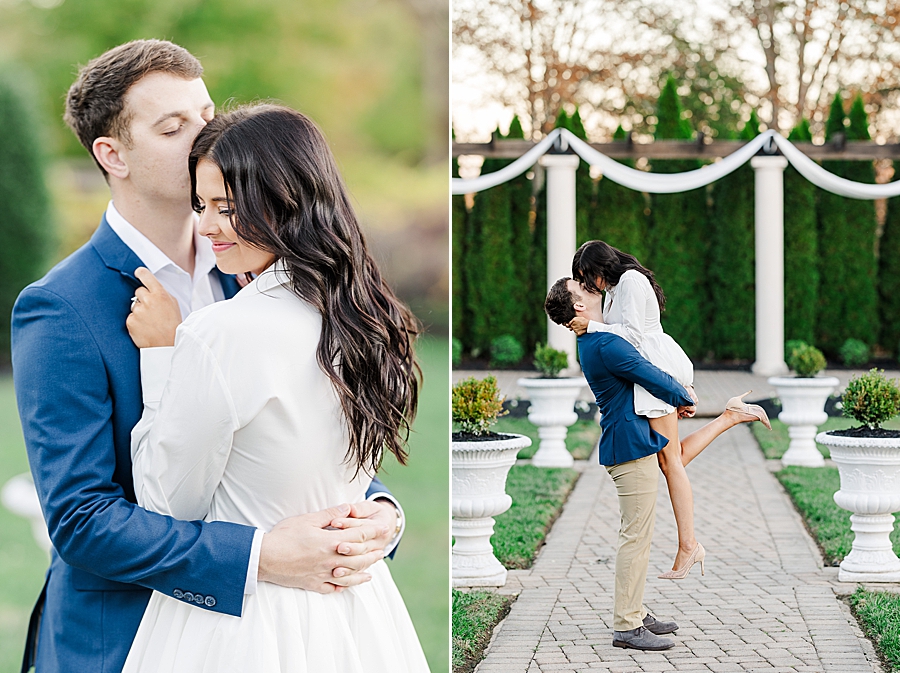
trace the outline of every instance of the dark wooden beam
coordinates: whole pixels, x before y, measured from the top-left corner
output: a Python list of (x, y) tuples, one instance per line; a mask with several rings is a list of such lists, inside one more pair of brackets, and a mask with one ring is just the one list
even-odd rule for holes
[[(605, 143), (592, 143), (591, 147), (614, 159), (637, 159), (643, 157), (650, 159), (712, 159), (729, 155), (743, 146), (745, 141), (709, 141), (701, 144), (696, 140), (665, 140), (642, 144), (622, 140)], [(818, 160), (854, 160), (867, 161), (877, 159), (900, 159), (900, 144), (879, 145), (869, 141), (845, 141), (819, 145), (808, 143), (792, 143), (808, 157)], [(516, 159), (533, 147), (535, 143), (525, 140), (499, 140), (488, 143), (453, 143), (452, 152), (454, 157), (462, 155), (478, 155), (487, 158), (497, 158)]]

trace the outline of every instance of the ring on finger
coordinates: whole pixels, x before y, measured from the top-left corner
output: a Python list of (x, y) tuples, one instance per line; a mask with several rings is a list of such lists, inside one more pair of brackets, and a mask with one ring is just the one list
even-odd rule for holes
[(139, 298), (137, 296), (133, 296), (131, 299), (130, 310), (133, 310), (136, 304), (140, 302)]

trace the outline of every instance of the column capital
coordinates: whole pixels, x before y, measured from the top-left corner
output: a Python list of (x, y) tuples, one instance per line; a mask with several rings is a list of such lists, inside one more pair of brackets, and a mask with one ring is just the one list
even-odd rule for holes
[(579, 156), (575, 154), (544, 154), (539, 161), (540, 165), (547, 167), (556, 167), (577, 168), (581, 160)]
[(750, 164), (755, 169), (783, 170), (787, 167), (789, 162), (784, 156), (778, 155), (757, 155), (751, 158)]

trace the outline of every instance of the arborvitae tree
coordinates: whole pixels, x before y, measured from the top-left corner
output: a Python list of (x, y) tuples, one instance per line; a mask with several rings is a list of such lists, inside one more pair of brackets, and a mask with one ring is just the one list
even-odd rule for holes
[[(646, 264), (653, 271), (667, 298), (666, 309), (662, 316), (664, 329), (676, 340), (690, 357), (697, 358), (704, 355), (704, 327), (707, 317), (704, 309), (707, 304), (706, 258), (707, 244), (707, 193), (704, 188), (687, 192), (652, 196), (649, 258)], [(674, 79), (670, 77), (662, 89), (658, 103), (656, 139), (689, 139), (692, 134), (686, 120), (682, 119), (681, 108)], [(659, 160), (653, 162), (653, 171), (661, 173), (677, 173), (698, 168), (698, 162), (691, 160)]]
[[(587, 240), (602, 240), (614, 247), (634, 255), (641, 263), (647, 263), (647, 200), (645, 194), (622, 186), (602, 176), (596, 184), (594, 200), (588, 230), (578, 241), (579, 245)], [(613, 136), (613, 140), (624, 140), (627, 136), (620, 125)], [(633, 168), (633, 161), (625, 160), (620, 162)]]
[[(894, 354), (900, 360), (900, 196), (887, 200), (887, 211), (879, 248), (878, 289), (879, 303), (880, 337), (879, 342), (881, 346)], [(895, 162), (894, 181), (900, 180), (900, 164)]]
[(17, 295), (27, 284), (39, 278), (43, 271), (52, 245), (54, 231), (49, 197), (44, 177), (45, 163), (39, 141), (40, 133), (28, 90), (22, 85), (22, 72), (2, 71), (0, 75), (0, 200), (3, 204), (3, 215), (0, 219), (0, 364), (8, 364), (9, 358), (10, 315)]
[[(824, 352), (834, 356), (847, 338), (857, 338), (871, 345), (877, 340), (878, 332), (875, 280), (877, 266), (874, 254), (876, 223), (875, 209), (873, 201), (849, 199), (822, 190), (819, 197), (818, 219), (819, 225), (819, 261), (820, 283), (817, 341)], [(826, 141), (842, 130), (849, 140), (869, 140), (866, 116), (862, 102), (858, 96), (854, 103), (849, 126), (845, 124), (843, 108), (839, 92), (833, 101), (826, 129)], [(874, 183), (874, 167), (872, 161), (823, 161), (823, 167), (839, 176), (859, 182)]]
[[(815, 342), (815, 330), (819, 288), (818, 241), (816, 214), (816, 187), (789, 165), (784, 172), (784, 276), (785, 340), (800, 340), (811, 344)], [(790, 133), (789, 140), (796, 142), (812, 142), (808, 119), (804, 119)]]
[[(510, 220), (511, 230), (510, 253), (512, 264), (515, 271), (515, 297), (529, 297), (531, 290), (531, 270), (532, 242), (533, 182), (523, 174), (508, 182), (508, 190), (510, 201)], [(511, 309), (515, 312), (514, 323), (506, 333), (515, 336), (525, 348), (527, 354), (533, 351), (533, 330), (529, 326), (533, 312), (525, 300), (513, 300)], [(514, 116), (507, 135), (507, 139), (524, 139), (524, 133), (518, 117)]]
[[(715, 183), (713, 192), (714, 200), (714, 214), (710, 223), (709, 287), (711, 291), (712, 307), (710, 314), (709, 349), (713, 351), (717, 359), (751, 359), (755, 350), (755, 304), (754, 300), (755, 272), (754, 172), (749, 162)], [(755, 110), (739, 135), (740, 139), (750, 141), (759, 134), (759, 122)]]
[[(594, 181), (590, 176), (590, 165), (582, 159), (576, 171), (576, 240), (579, 245), (585, 240), (589, 240), (588, 235), (590, 228), (590, 221), (594, 198)], [(569, 130), (577, 137), (582, 140), (588, 140), (578, 109), (574, 113), (569, 120)]]
[[(473, 353), (486, 353), (493, 338), (510, 333), (515, 316), (514, 295), (515, 277), (510, 248), (512, 237), (511, 230), (509, 188), (508, 182), (477, 193), (468, 219), (465, 268), (467, 323), (466, 333)], [(486, 159), (482, 167), (482, 174), (488, 174), (496, 171), (508, 164), (509, 160)]]
[[(452, 337), (460, 340), (466, 347), (470, 345), (467, 333), (466, 304), (465, 262), (467, 257), (467, 236), (466, 232), (467, 218), (467, 212), (464, 195), (455, 195), (451, 197), (452, 211)], [(454, 158), (452, 162), (452, 177), (459, 177), (458, 159)]]
[(568, 114), (564, 108), (560, 107), (555, 121), (554, 128), (563, 128), (567, 129), (571, 131), (571, 122)]

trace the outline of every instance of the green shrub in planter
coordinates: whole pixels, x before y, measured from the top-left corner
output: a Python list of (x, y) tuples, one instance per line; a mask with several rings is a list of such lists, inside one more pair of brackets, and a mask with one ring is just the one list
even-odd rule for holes
[(852, 418), (864, 424), (871, 429), (876, 429), (883, 423), (900, 413), (900, 391), (896, 380), (886, 378), (883, 371), (873, 368), (866, 374), (852, 377), (843, 395), (842, 402), (844, 416)]
[(869, 361), (870, 353), (869, 347), (862, 341), (854, 338), (850, 338), (845, 341), (840, 350), (840, 356), (845, 365), (853, 367), (864, 365)]
[(490, 346), (490, 362), (491, 366), (511, 366), (520, 362), (523, 358), (525, 354), (524, 348), (519, 340), (510, 334), (505, 334), (492, 340)]
[(461, 362), (463, 350), (463, 345), (461, 341), (457, 338), (453, 338), (451, 343), (452, 347), (452, 365), (455, 367), (459, 366)]
[(794, 351), (800, 347), (804, 347), (808, 345), (805, 341), (797, 339), (785, 341), (785, 360), (789, 363), (791, 357)]
[(540, 343), (536, 345), (535, 354), (534, 365), (541, 373), (544, 378), (557, 378), (562, 370), (568, 368), (568, 357), (567, 353)]
[(452, 389), (452, 419), (459, 427), (462, 432), (480, 435), (489, 432), (489, 428), (497, 422), (498, 417), (505, 414), (502, 409), (503, 400), (500, 396), (500, 392), (495, 377), (489, 376), (481, 380), (470, 377), (454, 385)]
[(826, 362), (824, 356), (820, 350), (799, 340), (794, 347), (789, 352), (787, 359), (788, 367), (799, 377), (806, 378), (813, 377), (825, 368)]

